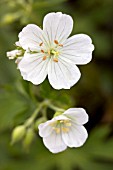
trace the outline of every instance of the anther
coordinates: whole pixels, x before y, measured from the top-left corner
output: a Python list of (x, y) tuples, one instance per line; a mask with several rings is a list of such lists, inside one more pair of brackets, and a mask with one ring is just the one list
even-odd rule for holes
[(54, 63), (55, 62), (58, 62), (58, 58), (53, 58)]
[(46, 60), (47, 56), (45, 56), (44, 55), (43, 60)]
[(62, 132), (66, 133), (69, 132), (69, 128), (62, 127), (62, 129), (61, 127)]
[(42, 42), (38, 45), (41, 46), (43, 45), (43, 42)]
[(41, 50), (42, 53), (44, 53), (44, 50)]
[(71, 127), (71, 123), (65, 123), (65, 125), (69, 127), (70, 125)]
[(57, 134), (60, 133), (60, 128), (53, 127), (53, 129)]
[(63, 47), (63, 44), (59, 44), (60, 47)]
[(58, 45), (59, 44), (57, 40), (54, 40), (54, 43)]

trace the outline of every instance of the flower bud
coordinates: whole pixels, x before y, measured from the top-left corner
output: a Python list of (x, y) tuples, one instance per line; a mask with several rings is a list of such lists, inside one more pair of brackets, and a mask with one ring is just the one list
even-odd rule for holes
[(34, 139), (35, 135), (34, 130), (31, 128), (29, 128), (26, 133), (25, 137), (23, 141), (23, 147), (27, 150), (29, 150), (29, 148)]
[(26, 129), (24, 125), (19, 125), (21, 126), (17, 126), (16, 129), (15, 127), (12, 133), (12, 137), (11, 144), (13, 144), (21, 140), (24, 136), (26, 132)]
[(16, 49), (17, 50), (14, 50), (7, 52), (7, 57), (10, 59), (14, 59), (20, 56), (22, 56), (23, 52), (24, 51), (20, 50)]

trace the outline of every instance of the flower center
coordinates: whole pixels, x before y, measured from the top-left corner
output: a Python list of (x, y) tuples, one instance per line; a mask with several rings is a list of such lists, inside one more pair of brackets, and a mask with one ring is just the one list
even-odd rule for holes
[[(48, 58), (52, 57), (52, 58), (54, 62), (58, 62), (58, 57), (60, 53), (59, 49), (60, 50), (58, 47), (63, 47), (63, 45), (58, 43), (57, 39), (56, 41), (55, 39), (54, 42), (55, 47), (51, 49), (47, 50), (45, 50), (41, 49), (41, 53), (44, 53), (43, 60), (46, 60)], [(43, 43), (42, 41), (39, 45), (42, 49), (43, 46)]]
[(69, 120), (60, 120), (56, 121), (50, 124), (50, 127), (51, 125), (53, 129), (56, 133), (57, 134), (58, 134), (62, 132), (62, 133), (66, 133), (69, 132), (71, 125), (71, 121)]
[(57, 56), (59, 55), (59, 52), (54, 50), (53, 48), (51, 51), (50, 49), (50, 55)]

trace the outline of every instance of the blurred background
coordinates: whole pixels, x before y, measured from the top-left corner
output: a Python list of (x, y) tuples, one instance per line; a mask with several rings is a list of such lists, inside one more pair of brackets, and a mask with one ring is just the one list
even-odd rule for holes
[[(0, 0), (0, 170), (44, 170), (113, 170), (113, 49), (113, 45), (112, 41), (113, 35), (113, 21), (112, 23), (113, 4), (113, 0), (60, 0)], [(93, 53), (93, 60), (87, 65), (79, 66), (82, 76), (79, 82), (69, 90), (65, 90), (57, 91), (52, 89), (47, 80), (39, 86), (34, 86), (30, 83), (22, 80), (19, 72), (16, 68), (14, 61), (9, 61), (6, 56), (6, 52), (15, 49), (14, 44), (18, 39), (18, 34), (23, 27), (30, 23), (34, 23), (42, 27), (43, 17), (48, 13), (53, 11), (57, 12), (58, 11), (71, 15), (74, 21), (74, 26), (72, 34), (84, 33), (89, 35), (93, 39), (93, 43), (95, 46), (95, 50)], [(89, 138), (82, 148), (68, 149), (64, 152), (55, 155), (51, 153), (46, 149), (38, 135), (36, 126), (34, 124), (34, 133), (31, 142), (26, 143), (22, 141), (12, 146), (10, 145), (11, 137), (11, 133), (14, 127), (23, 123), (32, 114), (36, 106), (36, 100), (42, 100), (45, 98), (49, 98), (53, 100), (55, 104), (65, 108), (72, 107), (84, 107), (89, 115), (89, 121), (85, 126), (89, 134)], [(48, 110), (48, 115), (53, 111)]]

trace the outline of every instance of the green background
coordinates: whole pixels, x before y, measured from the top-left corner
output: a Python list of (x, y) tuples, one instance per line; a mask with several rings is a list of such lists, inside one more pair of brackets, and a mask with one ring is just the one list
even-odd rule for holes
[[(112, 30), (113, 26), (112, 17), (113, 5), (112, 0), (45, 0), (0, 0), (0, 170), (57, 170), (113, 170), (113, 54), (112, 47), (113, 49), (112, 36), (113, 38)], [(93, 53), (93, 60), (87, 65), (79, 66), (82, 76), (79, 82), (69, 90), (64, 90), (56, 91), (51, 88), (47, 80), (39, 86), (34, 86), (30, 83), (23, 81), (18, 70), (17, 71), (15, 61), (9, 61), (6, 56), (6, 52), (15, 49), (14, 44), (18, 39), (18, 34), (24, 26), (30, 23), (34, 23), (42, 27), (43, 18), (47, 13), (59, 11), (71, 15), (74, 21), (74, 26), (72, 34), (84, 33), (90, 35), (95, 46), (95, 50)], [(57, 154), (53, 154), (48, 151), (43, 144), (41, 139), (38, 135), (36, 126), (35, 128), (33, 141), (30, 146), (22, 146), (22, 141), (12, 146), (10, 145), (11, 138), (11, 133), (14, 127), (23, 123), (33, 112), (36, 106), (36, 100), (42, 100), (45, 98), (50, 98), (55, 104), (65, 108), (72, 107), (84, 107), (89, 115), (89, 121), (85, 126), (89, 134), (89, 138), (82, 148), (68, 149), (64, 152)], [(48, 110), (48, 117), (51, 117), (52, 110)]]

